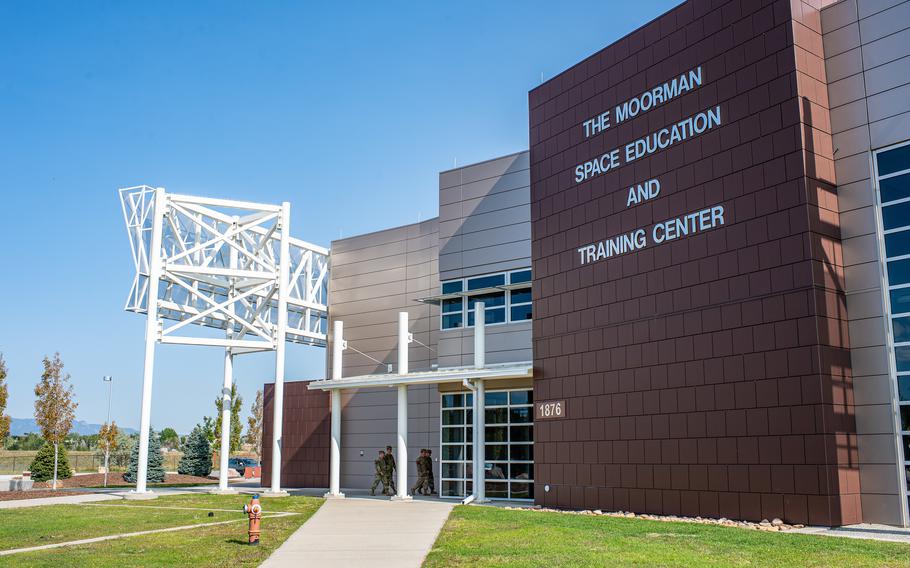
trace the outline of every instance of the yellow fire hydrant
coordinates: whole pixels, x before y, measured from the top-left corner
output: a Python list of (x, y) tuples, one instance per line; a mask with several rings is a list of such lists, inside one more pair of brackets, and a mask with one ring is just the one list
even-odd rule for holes
[(262, 514), (262, 509), (260, 504), (258, 495), (253, 495), (251, 502), (243, 507), (243, 512), (247, 514), (249, 518), (249, 525), (248, 529), (249, 541), (248, 545), (258, 545), (260, 538), (260, 525)]

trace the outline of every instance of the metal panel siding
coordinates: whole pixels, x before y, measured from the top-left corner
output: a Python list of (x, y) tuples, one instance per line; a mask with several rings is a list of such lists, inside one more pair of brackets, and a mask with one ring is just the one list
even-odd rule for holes
[(440, 276), (442, 280), (481, 274), (501, 262), (509, 263), (509, 267), (515, 266), (515, 261), (523, 261), (523, 266), (530, 266), (530, 203), (528, 152), (523, 152), (440, 174)]
[[(329, 330), (335, 318), (343, 321), (345, 337), (351, 347), (383, 362), (379, 365), (350, 348), (343, 353), (344, 377), (386, 371), (386, 364), (397, 364), (397, 331), (398, 311), (409, 312), (409, 328), (416, 340), (432, 347), (435, 343), (439, 317), (437, 307), (417, 303), (414, 299), (434, 294), (438, 289), (438, 219), (332, 242), (333, 263), (330, 284)], [(369, 488), (373, 478), (373, 463), (378, 449), (395, 444), (397, 425), (397, 401), (395, 389), (383, 388), (344, 392), (342, 406), (342, 488)], [(409, 389), (409, 455), (416, 456), (419, 448), (438, 445), (438, 390), (431, 386), (416, 386)], [(431, 351), (415, 342), (408, 349), (411, 370), (427, 370), (436, 360)], [(416, 476), (414, 463), (409, 463), (409, 477)]]
[(823, 10), (821, 19), (829, 83), (828, 89), (837, 181), (851, 350), (863, 515), (865, 522), (900, 523), (898, 478), (891, 412), (891, 392), (886, 341), (887, 322), (883, 318), (880, 255), (874, 208), (875, 199), (870, 167), (870, 151), (910, 138), (910, 2), (886, 0), (845, 0)]
[[(465, 167), (440, 174), (439, 264), (440, 280), (446, 280), (531, 267), (530, 188), (529, 153), (516, 154)], [(487, 327), (487, 362), (495, 363), (531, 360), (531, 327), (529, 322), (522, 322)], [(473, 328), (439, 331), (438, 353), (440, 366), (469, 365), (473, 363)]]
[(900, 115), (894, 116), (886, 120), (870, 124), (870, 137), (872, 145), (877, 148), (892, 145), (907, 139), (907, 133), (910, 132), (910, 111)]
[[(388, 388), (376, 389), (363, 389), (343, 395), (342, 458), (342, 487), (362, 489), (369, 488), (374, 478), (373, 462), (379, 449), (383, 449), (388, 445), (396, 446), (397, 406), (396, 390)], [(408, 456), (416, 456), (421, 448), (432, 448), (438, 456), (439, 425), (439, 395), (435, 386), (415, 386), (409, 388)], [(409, 482), (416, 478), (416, 467), (412, 460), (408, 460)]]

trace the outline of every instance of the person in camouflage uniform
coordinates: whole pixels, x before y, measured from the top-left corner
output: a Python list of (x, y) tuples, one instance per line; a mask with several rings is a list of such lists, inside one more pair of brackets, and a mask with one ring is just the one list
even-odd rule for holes
[(375, 477), (370, 490), (370, 495), (375, 495), (375, 488), (381, 483), (383, 487), (381, 492), (385, 495), (388, 495), (389, 482), (388, 477), (386, 474), (387, 466), (386, 453), (382, 450), (378, 450), (379, 457), (374, 461)]
[(392, 452), (392, 446), (388, 445), (386, 448), (385, 456), (386, 464), (391, 491), (393, 495), (397, 493), (397, 489), (395, 479), (395, 472), (397, 468), (394, 456)]
[(411, 493), (415, 495), (423, 492), (426, 485), (426, 476), (425, 461), (426, 449), (421, 449), (418, 458), (415, 460), (417, 472), (417, 480), (415, 486), (411, 489)]
[(426, 448), (426, 458), (425, 467), (427, 480), (426, 484), (430, 495), (436, 494), (435, 486), (435, 482), (432, 463), (432, 450)]

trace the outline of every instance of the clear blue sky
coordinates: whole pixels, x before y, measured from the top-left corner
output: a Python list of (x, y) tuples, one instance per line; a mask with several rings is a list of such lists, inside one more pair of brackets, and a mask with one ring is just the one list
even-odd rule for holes
[[(101, 375), (114, 375), (114, 420), (123, 425), (137, 427), (142, 365), (143, 317), (122, 311), (132, 276), (129, 248), (116, 193), (117, 188), (144, 183), (177, 192), (272, 203), (291, 201), (294, 236), (325, 245), (338, 238), (436, 216), (438, 171), (527, 148), (527, 90), (673, 7), (676, 1), (604, 2), (584, 2), (348, 3), (315, 9), (298, 2), (231, 3), (3, 2), (0, 9), (0, 346), (10, 368), (8, 413), (21, 419), (33, 416), (33, 388), (40, 374), (42, 356), (59, 350), (76, 387), (79, 419), (99, 423), (105, 420), (106, 396)], [(186, 432), (205, 415), (212, 415), (222, 379), (221, 349), (159, 346), (154, 385), (153, 426)], [(273, 355), (243, 356), (234, 368), (246, 412), (257, 388), (272, 378)], [(294, 348), (289, 351), (288, 379), (322, 377), (324, 352), (316, 348)]]

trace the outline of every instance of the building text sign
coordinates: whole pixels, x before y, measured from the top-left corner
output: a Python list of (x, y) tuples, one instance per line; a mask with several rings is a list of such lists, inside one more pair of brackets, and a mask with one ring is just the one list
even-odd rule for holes
[[(581, 265), (640, 250), (650, 243), (659, 244), (722, 226), (725, 222), (725, 207), (719, 204), (643, 227), (580, 247), (577, 251)], [(574, 181), (580, 183), (704, 133), (721, 125), (721, 106), (715, 106), (635, 140), (576, 166)], [(619, 124), (702, 85), (703, 81), (702, 67), (700, 66), (615, 106), (614, 110), (607, 110), (583, 122), (582, 126), (586, 139), (601, 133), (615, 124)], [(629, 188), (626, 208), (657, 198), (660, 193), (660, 181), (654, 178)]]

